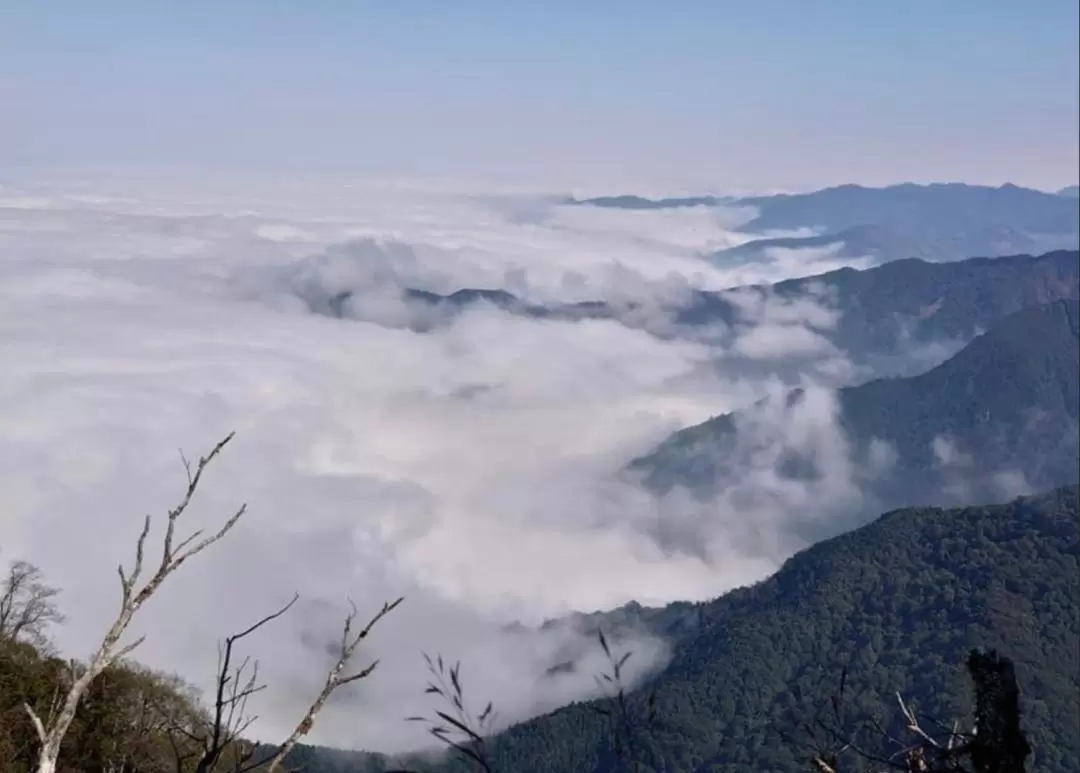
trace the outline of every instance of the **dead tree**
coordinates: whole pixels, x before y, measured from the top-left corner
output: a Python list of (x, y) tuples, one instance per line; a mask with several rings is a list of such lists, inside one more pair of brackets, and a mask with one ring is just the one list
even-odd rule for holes
[(241, 773), (258, 770), (270, 773), (279, 769), (300, 738), (311, 730), (316, 718), (335, 690), (342, 686), (365, 678), (375, 670), (377, 661), (354, 673), (345, 673), (360, 644), (366, 639), (377, 622), (400, 604), (403, 598), (385, 604), (362, 629), (354, 632), (357, 611), (354, 605), (346, 618), (336, 661), (329, 671), (322, 689), (289, 737), (268, 756), (255, 760), (256, 747), (243, 736), (258, 718), (246, 710), (249, 698), (265, 689), (266, 685), (259, 681), (258, 662), (246, 657), (235, 663), (235, 649), (238, 642), (286, 613), (300, 597), (294, 596), (289, 603), (245, 629), (226, 638), (219, 655), (214, 704), (202, 727), (189, 727), (175, 723), (169, 732), (177, 773), (183, 773), (191, 760), (195, 760), (195, 773), (215, 773), (220, 770)]
[(869, 723), (875, 734), (893, 752), (887, 753), (857, 741), (849, 731), (843, 715), (846, 674), (842, 675), (839, 690), (829, 700), (829, 719), (820, 715), (803, 728), (809, 732), (815, 747), (810, 761), (819, 773), (842, 773), (845, 769), (842, 762), (845, 754), (861, 757), (882, 771), (891, 770), (907, 773), (1023, 773), (1031, 750), (1020, 725), (1019, 693), (1013, 663), (993, 650), (987, 653), (972, 650), (967, 661), (967, 669), (973, 683), (975, 695), (974, 719), (970, 730), (961, 731), (959, 721), (944, 727), (920, 717), (898, 692), (896, 698), (907, 737), (896, 737), (879, 721)]
[(351, 673), (345, 673), (356, 651), (378, 622), (402, 603), (403, 596), (392, 602), (385, 602), (381, 608), (367, 623), (363, 628), (354, 633), (353, 628), (357, 613), (355, 605), (350, 601), (350, 611), (345, 620), (337, 659), (328, 673), (322, 689), (296, 727), (266, 764), (266, 773), (273, 773), (281, 768), (286, 758), (301, 738), (311, 731), (316, 717), (336, 690), (340, 687), (367, 678), (378, 666), (377, 660), (358, 671)]
[[(234, 767), (241, 768), (253, 757), (254, 747), (243, 746), (243, 734), (258, 717), (247, 713), (248, 698), (266, 688), (258, 679), (258, 662), (245, 657), (238, 664), (234, 663), (234, 650), (238, 642), (284, 614), (294, 605), (298, 598), (295, 594), (290, 602), (241, 631), (227, 636), (219, 652), (214, 705), (205, 725), (192, 727), (186, 722), (175, 723), (168, 727), (177, 773), (183, 773), (188, 761), (196, 757), (195, 773), (213, 773), (228, 750), (232, 752)], [(177, 736), (183, 736), (190, 743), (186, 746), (178, 742)]]
[(36, 645), (42, 645), (46, 640), (46, 630), (50, 624), (64, 622), (64, 617), (54, 601), (60, 590), (49, 586), (43, 580), (43, 575), (39, 568), (26, 561), (17, 560), (10, 563), (5, 577), (0, 585), (0, 639), (16, 640), (23, 638)]
[(187, 509), (195, 494), (205, 469), (235, 436), (231, 432), (204, 457), (200, 458), (194, 468), (184, 459), (187, 476), (187, 488), (179, 504), (168, 513), (163, 541), (161, 558), (153, 575), (143, 584), (138, 584), (144, 568), (145, 544), (150, 531), (151, 517), (146, 515), (143, 528), (137, 541), (135, 562), (129, 574), (121, 564), (118, 568), (122, 594), (120, 611), (85, 667), (75, 674), (57, 710), (43, 719), (28, 705), (24, 705), (36, 731), (40, 744), (36, 773), (56, 773), (61, 744), (75, 716), (81, 699), (90, 685), (107, 667), (128, 655), (145, 640), (143, 635), (125, 646), (120, 643), (135, 614), (158, 589), (164, 581), (188, 560), (221, 539), (234, 527), (245, 511), (246, 505), (239, 508), (216, 533), (204, 538), (201, 529), (178, 541), (175, 534), (177, 522)]

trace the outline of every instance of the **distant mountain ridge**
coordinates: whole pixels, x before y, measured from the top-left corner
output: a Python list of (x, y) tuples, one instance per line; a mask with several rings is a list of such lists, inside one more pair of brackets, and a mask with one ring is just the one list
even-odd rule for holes
[(939, 257), (930, 245), (920, 243), (886, 226), (874, 225), (860, 225), (839, 231), (814, 236), (794, 237), (780, 237), (756, 239), (713, 253), (710, 259), (720, 265), (726, 265), (757, 262), (771, 263), (775, 254), (781, 250), (828, 249), (831, 256), (850, 259), (869, 258), (876, 263), (883, 263), (889, 260), (916, 256), (928, 260), (935, 260)]
[[(710, 259), (721, 263), (741, 259), (769, 259), (769, 251), (778, 247), (801, 249), (837, 243), (840, 255), (869, 257), (878, 262), (914, 257), (935, 261), (950, 261), (978, 255), (988, 257), (1080, 248), (1080, 211), (1069, 188), (1055, 194), (1009, 184), (998, 187), (952, 183), (917, 184), (907, 183), (878, 188), (850, 184), (799, 194), (782, 194), (727, 199), (711, 196), (651, 200), (635, 196), (618, 196), (568, 201), (572, 204), (627, 209), (659, 209), (690, 206), (719, 206), (752, 207), (759, 214), (739, 229), (762, 237), (713, 254)], [(783, 232), (816, 229), (813, 236), (785, 236)]]
[(815, 277), (785, 281), (772, 286), (772, 291), (781, 298), (797, 298), (821, 287), (841, 314), (834, 330), (823, 330), (821, 334), (855, 359), (873, 362), (913, 347), (947, 339), (965, 342), (1006, 316), (1024, 308), (1063, 299), (1080, 299), (1080, 251), (1058, 251), (1036, 256), (1018, 256), (972, 259), (947, 263), (936, 263), (907, 258), (862, 271), (846, 268)]
[(943, 233), (961, 233), (986, 228), (988, 224), (1039, 233), (1076, 233), (1080, 227), (1080, 212), (1056, 195), (1007, 183), (999, 187), (953, 183), (935, 183), (927, 185), (905, 183), (878, 188), (855, 185), (843, 185), (808, 193), (739, 198), (737, 204), (756, 207), (761, 214), (746, 226), (755, 231), (817, 226), (832, 232), (867, 224), (888, 225), (899, 229), (932, 227)]
[[(470, 309), (486, 306), (532, 318), (557, 320), (612, 319), (670, 337), (691, 336), (710, 326), (724, 328), (714, 337), (719, 346), (730, 342), (737, 329), (748, 324), (744, 310), (747, 300), (775, 298), (782, 301), (814, 296), (841, 313), (836, 327), (817, 331), (855, 361), (869, 363), (883, 372), (894, 372), (889, 361), (916, 347), (947, 340), (963, 343), (1001, 318), (1026, 306), (1067, 298), (1080, 298), (1080, 251), (1058, 251), (1037, 256), (1021, 255), (997, 258), (976, 258), (948, 263), (933, 263), (912, 258), (864, 270), (846, 268), (814, 276), (717, 292), (691, 290), (665, 302), (616, 304), (600, 301), (545, 305), (528, 301), (504, 290), (466, 288), (446, 295), (418, 289), (404, 289), (399, 299), (413, 311), (408, 324), (421, 331), (446, 323)], [(346, 291), (327, 297), (311, 297), (306, 300), (313, 312), (344, 319), (356, 313), (350, 304), (364, 305), (364, 298)]]
[[(939, 366), (915, 377), (882, 379), (838, 391), (841, 424), (858, 458), (868, 458), (875, 443), (887, 442), (896, 454), (895, 465), (870, 488), (885, 508), (908, 504), (947, 504), (947, 490), (960, 486), (965, 497), (994, 497), (998, 486), (1010, 484), (997, 476), (1020, 474), (1024, 483), (1036, 489), (1076, 482), (1080, 473), (1080, 301), (1069, 299), (1023, 309), (1005, 318)], [(745, 447), (743, 425), (757, 408), (742, 413), (726, 414), (678, 432), (629, 466), (652, 489), (665, 492), (678, 484), (706, 495), (737, 475), (752, 447)], [(813, 457), (791, 456), (787, 473), (790, 477), (814, 476), (817, 462)], [(797, 389), (787, 396), (790, 405), (797, 405), (804, 395)]]
[(563, 203), (572, 205), (634, 210), (649, 210), (694, 207), (700, 206), (713, 207), (736, 202), (738, 197), (708, 195), (652, 199), (635, 195), (617, 195), (578, 199), (573, 197), (566, 199)]

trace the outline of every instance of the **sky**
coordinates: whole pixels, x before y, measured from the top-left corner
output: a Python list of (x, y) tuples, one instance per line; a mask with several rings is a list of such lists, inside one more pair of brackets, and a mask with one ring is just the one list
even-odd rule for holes
[(483, 177), (558, 186), (647, 183), (669, 190), (810, 188), (846, 182), (954, 181), (1059, 188), (1078, 179), (1078, 9), (1073, 0), (870, 3), (853, 0), (806, 0), (544, 3), (324, 0), (297, 2), (239, 0), (230, 3), (115, 0), (40, 3), (7, 0), (0, 16), (0, 164), (8, 175), (45, 168), (128, 167), (278, 170), (435, 178)]

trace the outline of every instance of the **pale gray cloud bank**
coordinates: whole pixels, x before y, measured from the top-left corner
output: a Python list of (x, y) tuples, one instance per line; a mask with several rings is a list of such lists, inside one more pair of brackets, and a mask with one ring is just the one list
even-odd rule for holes
[[(503, 631), (503, 625), (625, 603), (707, 598), (765, 575), (802, 542), (793, 520), (822, 518), (860, 494), (828, 388), (850, 372), (844, 358), (814, 331), (833, 322), (818, 298), (783, 303), (748, 298), (745, 319), (722, 352), (695, 338), (663, 337), (610, 319), (573, 322), (523, 318), (482, 304), (423, 334), (401, 324), (403, 287), (450, 291), (464, 287), (503, 288), (536, 300), (634, 299), (662, 306), (680, 292), (816, 272), (792, 257), (729, 274), (700, 256), (744, 239), (721, 211), (606, 212), (558, 207), (543, 197), (494, 199), (398, 185), (257, 187), (119, 186), (71, 183), (0, 192), (0, 547), (38, 563), (63, 590), (70, 622), (58, 631), (58, 644), (76, 656), (87, 652), (118, 604), (114, 565), (129, 558), (143, 513), (165, 513), (184, 483), (177, 447), (194, 456), (234, 428), (237, 440), (209, 473), (191, 525), (211, 524), (245, 501), (250, 509), (239, 530), (176, 577), (136, 622), (149, 635), (139, 657), (205, 685), (213, 672), (217, 639), (300, 592), (302, 606), (251, 644), (271, 685), (260, 708), (259, 736), (273, 739), (289, 725), (321, 680), (319, 646), (334, 637), (347, 595), (372, 612), (383, 599), (405, 594), (407, 603), (380, 626), (368, 654), (383, 661), (376, 675), (327, 711), (313, 739), (323, 743), (393, 749), (417, 743), (423, 730), (399, 719), (421, 708), (422, 649), (462, 658), (477, 694), (494, 700), (508, 721), (588, 693), (592, 668), (545, 682), (538, 677), (577, 635), (559, 626), (543, 634)], [(794, 415), (760, 415), (762, 442), (738, 491), (707, 504), (673, 496), (659, 502), (615, 473), (672, 430), (750, 403), (782, 388), (774, 375), (713, 367), (727, 355), (742, 361), (792, 358), (805, 364), (798, 377), (811, 391)], [(826, 474), (811, 483), (782, 480), (775, 472), (785, 444), (818, 451)], [(352, 320), (313, 315), (302, 296), (315, 291), (357, 293)], [(635, 640), (643, 666), (663, 656), (663, 642)]]

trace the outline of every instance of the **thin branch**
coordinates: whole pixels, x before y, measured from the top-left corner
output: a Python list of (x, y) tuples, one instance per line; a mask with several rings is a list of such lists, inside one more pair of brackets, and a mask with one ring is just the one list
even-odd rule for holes
[[(289, 602), (240, 631), (226, 637), (224, 645), (219, 652), (219, 662), (212, 719), (206, 732), (200, 740), (203, 750), (196, 765), (196, 773), (209, 773), (215, 769), (226, 749), (235, 744), (257, 717), (247, 715), (247, 702), (249, 697), (265, 689), (265, 685), (258, 682), (258, 662), (253, 662), (246, 656), (234, 670), (232, 663), (234, 648), (238, 642), (286, 613), (299, 600), (299, 595), (295, 594)], [(245, 680), (249, 665), (251, 669)]]
[[(279, 769), (300, 738), (311, 731), (316, 717), (325, 705), (334, 691), (343, 685), (362, 679), (370, 675), (378, 665), (378, 660), (353, 675), (342, 675), (358, 647), (367, 637), (378, 622), (402, 603), (404, 599), (400, 597), (394, 601), (385, 603), (360, 631), (353, 635), (352, 630), (357, 613), (355, 605), (350, 601), (350, 611), (344, 622), (339, 655), (335, 663), (329, 671), (322, 689), (296, 727), (288, 737), (278, 748), (266, 767), (266, 773), (273, 773)], [(250, 766), (249, 770), (259, 767), (262, 763)]]
[(150, 531), (150, 516), (146, 517), (136, 543), (135, 562), (129, 573), (121, 564), (118, 568), (122, 594), (120, 611), (90, 659), (82, 674), (73, 680), (63, 701), (61, 710), (45, 724), (38, 721), (43, 729), (37, 767), (38, 773), (50, 773), (56, 769), (61, 744), (74, 719), (80, 701), (92, 682), (110, 665), (129, 654), (143, 642), (143, 636), (125, 646), (120, 646), (120, 641), (138, 610), (154, 594), (164, 581), (186, 561), (221, 539), (233, 528), (247, 508), (242, 505), (215, 534), (189, 547), (193, 537), (183, 540), (179, 552), (174, 547), (176, 524), (193, 499), (206, 468), (233, 439), (235, 433), (230, 433), (205, 456), (200, 458), (193, 473), (187, 463), (187, 486), (179, 504), (168, 512), (160, 562), (153, 576), (141, 587), (137, 586), (144, 567), (146, 541)]

